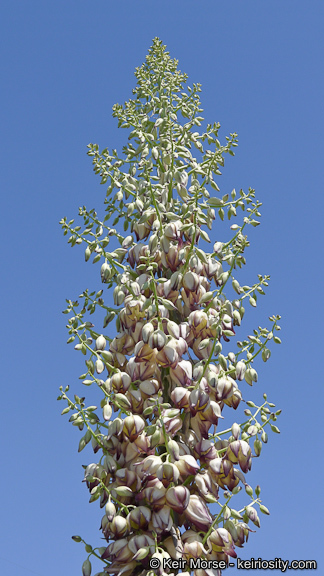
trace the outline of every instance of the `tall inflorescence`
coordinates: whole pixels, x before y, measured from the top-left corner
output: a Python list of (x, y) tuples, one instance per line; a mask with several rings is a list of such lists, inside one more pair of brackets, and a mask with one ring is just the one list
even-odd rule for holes
[[(120, 158), (115, 150), (98, 152), (98, 145), (88, 145), (95, 171), (108, 186), (105, 202), (106, 215), (101, 222), (95, 211), (80, 207), (79, 214), (84, 220), (84, 228), (64, 218), (61, 225), (71, 245), (85, 243), (85, 259), (101, 263), (101, 281), (113, 296), (114, 305), (105, 304), (103, 290), (82, 293), (79, 298), (82, 302), (67, 300), (69, 340), (85, 357), (86, 372), (80, 377), (85, 386), (97, 385), (102, 393), (101, 407), (85, 406), (85, 397), (68, 398), (68, 386), (58, 396), (68, 403), (63, 413), (73, 412), (69, 420), (86, 434), (80, 439), (79, 452), (90, 442), (96, 457), (85, 469), (84, 481), (90, 492), (90, 503), (98, 499), (104, 512), (100, 525), (106, 546), (94, 548), (77, 535), (74, 539), (85, 543), (88, 556), (82, 567), (84, 576), (90, 576), (93, 557), (101, 558), (104, 565), (100, 573), (118, 576), (193, 573), (197, 576), (217, 575), (238, 553), (234, 550), (243, 546), (253, 528), (260, 525), (258, 511), (270, 513), (261, 502), (259, 485), (254, 491), (244, 478), (267, 439), (266, 427), (279, 432), (274, 423), (280, 411), (274, 412), (265, 394), (262, 406), (243, 399), (249, 385), (258, 380), (253, 360), (260, 354), (265, 362), (270, 356), (269, 341), (281, 342), (276, 333), (280, 316), (270, 317), (271, 329), (259, 328), (244, 340), (236, 341), (235, 336), (242, 322), (247, 300), (254, 307), (268, 282), (269, 276), (260, 276), (253, 286), (240, 286), (235, 274), (245, 263), (244, 251), (248, 244), (246, 228), (258, 225), (260, 203), (255, 200), (254, 190), (221, 196), (214, 178), (220, 175), (225, 153), (232, 154), (237, 142), (236, 134), (231, 134), (224, 146), (218, 140), (219, 124), (208, 125), (205, 132), (194, 131), (202, 122), (198, 84), (186, 88), (187, 76), (179, 71), (160, 40), (155, 38), (144, 65), (136, 69), (137, 86), (133, 91), (134, 99), (112, 108), (119, 126), (130, 130), (129, 141)], [(232, 239), (226, 242), (216, 241), (209, 253), (204, 250), (215, 220), (233, 219), (239, 210), (245, 211), (242, 223), (230, 225)], [(239, 510), (232, 507), (232, 497), (244, 487), (250, 501)], [(245, 405), (242, 423), (222, 423), (240, 404)], [(93, 323), (85, 318), (87, 313), (104, 312), (103, 330), (96, 331)], [(115, 319), (117, 334), (113, 338), (107, 327)], [(232, 291), (234, 299), (227, 299), (224, 289)]]

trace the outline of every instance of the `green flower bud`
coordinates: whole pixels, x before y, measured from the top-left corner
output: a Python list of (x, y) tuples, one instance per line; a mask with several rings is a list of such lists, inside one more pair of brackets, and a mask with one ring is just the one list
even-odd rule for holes
[(260, 456), (262, 448), (262, 441), (261, 443), (260, 439), (256, 438), (254, 442), (254, 448), (255, 454), (257, 457)]
[(91, 568), (92, 570), (91, 564), (88, 558), (87, 560), (85, 560), (82, 566), (82, 575), (85, 576), (91, 576)]
[(258, 498), (261, 492), (261, 488), (260, 485), (257, 485), (255, 489), (255, 493)]
[(260, 506), (260, 510), (263, 514), (270, 515), (270, 512), (267, 507), (261, 504)]

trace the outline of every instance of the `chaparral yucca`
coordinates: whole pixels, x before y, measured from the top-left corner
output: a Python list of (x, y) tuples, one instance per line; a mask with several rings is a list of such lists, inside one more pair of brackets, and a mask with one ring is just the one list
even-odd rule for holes
[[(70, 233), (69, 244), (85, 244), (85, 259), (101, 263), (101, 280), (114, 300), (114, 306), (105, 304), (104, 290), (82, 293), (77, 301), (67, 300), (69, 340), (85, 357), (86, 372), (80, 377), (85, 386), (97, 385), (102, 393), (101, 414), (95, 405), (86, 407), (84, 397), (68, 398), (68, 387), (62, 389), (59, 398), (68, 401), (63, 413), (73, 412), (70, 421), (85, 433), (79, 443), (79, 452), (91, 441), (96, 460), (85, 467), (85, 483), (90, 492), (90, 503), (98, 499), (104, 512), (100, 526), (107, 546), (94, 548), (75, 535), (74, 540), (84, 542), (88, 556), (82, 566), (83, 576), (91, 574), (91, 557), (101, 558), (103, 565), (100, 575), (133, 576), (172, 574), (190, 574), (190, 559), (201, 559), (203, 568), (194, 562), (196, 576), (216, 576), (245, 543), (253, 527), (261, 525), (257, 512), (270, 513), (261, 503), (259, 486), (253, 491), (245, 476), (267, 439), (266, 426), (279, 433), (274, 423), (280, 411), (275, 412), (265, 396), (261, 406), (242, 398), (257, 379), (254, 360), (260, 354), (265, 362), (270, 356), (269, 341), (281, 342), (277, 335), (279, 316), (270, 317), (271, 329), (260, 327), (244, 340), (236, 340), (244, 315), (246, 301), (254, 307), (270, 276), (260, 276), (253, 286), (241, 286), (236, 275), (245, 262), (244, 251), (249, 244), (246, 233), (249, 226), (258, 226), (261, 206), (252, 190), (220, 195), (217, 180), (226, 154), (232, 155), (238, 136), (231, 133), (223, 146), (218, 139), (219, 124), (208, 124), (205, 131), (196, 131), (202, 124), (199, 83), (186, 87), (187, 76), (179, 71), (160, 40), (156, 37), (143, 65), (136, 69), (137, 86), (133, 91), (134, 98), (112, 109), (120, 127), (129, 130), (128, 143), (121, 154), (105, 149), (100, 153), (97, 145), (88, 145), (95, 171), (107, 187), (105, 214), (101, 222), (95, 210), (79, 209), (84, 228), (65, 218), (60, 222), (65, 234)], [(218, 236), (212, 243), (207, 230), (213, 230), (214, 221), (234, 218), (241, 209), (242, 223), (230, 225), (232, 239), (223, 243)], [(240, 511), (233, 508), (233, 497), (244, 487), (249, 501)], [(240, 404), (245, 406), (243, 423), (223, 423)], [(86, 317), (86, 313), (103, 312), (103, 327), (97, 328)], [(106, 328), (115, 319), (117, 335), (111, 339)]]

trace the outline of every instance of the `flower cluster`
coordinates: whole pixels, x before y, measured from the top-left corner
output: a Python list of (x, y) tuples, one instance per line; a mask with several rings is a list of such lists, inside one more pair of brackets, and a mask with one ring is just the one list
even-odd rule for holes
[[(259, 499), (260, 489), (252, 490), (244, 478), (252, 466), (252, 457), (260, 455), (262, 444), (267, 441), (265, 425), (269, 423), (274, 432), (279, 431), (273, 423), (278, 414), (270, 411), (267, 400), (259, 409), (250, 400), (245, 410), (246, 420), (221, 431), (219, 427), (228, 408), (236, 409), (244, 400), (238, 382), (251, 385), (258, 380), (252, 361), (260, 352), (265, 362), (271, 354), (266, 345), (278, 327), (278, 317), (273, 317), (273, 330), (260, 329), (246, 340), (237, 343), (238, 351), (225, 354), (223, 349), (235, 335), (244, 315), (243, 300), (248, 297), (253, 307), (268, 277), (262, 278), (252, 288), (240, 285), (232, 273), (245, 262), (243, 254), (248, 242), (243, 230), (248, 224), (258, 225), (259, 203), (253, 203), (254, 191), (211, 199), (206, 184), (218, 190), (211, 174), (218, 174), (223, 154), (236, 144), (235, 134), (222, 149), (216, 137), (218, 126), (210, 127), (202, 137), (191, 130), (197, 120), (199, 84), (190, 90), (188, 98), (178, 94), (186, 77), (180, 73), (159, 40), (155, 39), (145, 65), (137, 71), (137, 100), (113, 108), (121, 126), (135, 126), (136, 150), (131, 144), (126, 150), (126, 161), (105, 151), (100, 157), (96, 147), (89, 147), (96, 169), (105, 183), (110, 176), (109, 194), (117, 187), (114, 199), (108, 203), (108, 217), (118, 209), (131, 233), (127, 236), (99, 221), (95, 212), (80, 208), (87, 228), (83, 231), (62, 219), (63, 232), (72, 231), (71, 244), (86, 242), (86, 261), (95, 252), (94, 262), (102, 259), (101, 281), (113, 290), (114, 308), (104, 305), (101, 289), (96, 295), (83, 292), (84, 307), (77, 313), (78, 302), (68, 301), (70, 342), (79, 339), (75, 348), (90, 356), (86, 361), (87, 373), (81, 376), (85, 385), (97, 383), (103, 394), (101, 420), (93, 406), (85, 408), (84, 398), (68, 399), (65, 388), (60, 397), (69, 401), (64, 413), (73, 409), (72, 423), (87, 432), (80, 442), (79, 451), (91, 441), (94, 453), (101, 453), (100, 462), (86, 465), (84, 480), (90, 492), (90, 502), (99, 499), (104, 512), (100, 527), (107, 545), (97, 550), (86, 544), (87, 553), (102, 558), (105, 565), (103, 573), (118, 576), (165, 574), (171, 571), (163, 566), (166, 559), (180, 560), (201, 559), (227, 564), (248, 539), (251, 526), (260, 524), (255, 504), (265, 513), (269, 513)], [(234, 236), (229, 243), (216, 242), (210, 254), (198, 247), (201, 241), (211, 242), (204, 226), (212, 229), (216, 207), (221, 221), (226, 210), (230, 219), (238, 207), (249, 210), (242, 226), (233, 225)], [(93, 324), (83, 319), (86, 309), (93, 313), (98, 305), (106, 310), (104, 328), (115, 318), (118, 334), (113, 338), (95, 332)], [(251, 503), (238, 512), (230, 506), (231, 497), (243, 487), (251, 498)], [(200, 163), (190, 154), (191, 142), (202, 153), (205, 138), (217, 147), (214, 155), (207, 149)], [(230, 279), (235, 293), (234, 301), (226, 298), (223, 290)], [(106, 247), (114, 237), (121, 245), (109, 254)], [(91, 564), (88, 557), (83, 566), (83, 576), (90, 576)], [(183, 126), (176, 120), (178, 111), (191, 120)], [(151, 571), (152, 557), (160, 560), (160, 566)], [(207, 576), (205, 569), (194, 569), (195, 576)], [(150, 104), (141, 102), (147, 93), (151, 96)], [(128, 161), (129, 173), (119, 170)], [(211, 513), (211, 504), (217, 507), (217, 513)], [(166, 85), (174, 94), (167, 97)], [(207, 575), (221, 573), (216, 568)], [(253, 416), (250, 407), (258, 409)]]

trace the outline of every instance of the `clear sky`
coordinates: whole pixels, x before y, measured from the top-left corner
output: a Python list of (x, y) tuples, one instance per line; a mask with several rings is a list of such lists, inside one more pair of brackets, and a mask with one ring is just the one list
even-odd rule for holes
[[(4, 576), (79, 575), (86, 552), (70, 538), (76, 533), (98, 546), (102, 512), (97, 504), (89, 505), (81, 465), (94, 460), (90, 450), (77, 454), (80, 433), (59, 415), (63, 407), (56, 399), (59, 385), (70, 384), (72, 392), (83, 392), (78, 377), (84, 368), (81, 356), (66, 344), (65, 316), (61, 314), (66, 298), (75, 298), (86, 288), (100, 289), (99, 268), (85, 263), (83, 249), (69, 248), (58, 224), (61, 217), (76, 218), (79, 206), (101, 209), (105, 192), (94, 173), (85, 149), (89, 141), (120, 150), (128, 136), (111, 116), (112, 104), (130, 99), (135, 67), (142, 64), (154, 37), (160, 37), (191, 82), (201, 82), (205, 120), (221, 122), (220, 140), (233, 131), (240, 137), (235, 158), (228, 158), (219, 183), (222, 193), (252, 186), (262, 205), (262, 226), (252, 230), (244, 278), (253, 284), (257, 273), (272, 275), (268, 292), (256, 309), (249, 309), (242, 325), (242, 335), (255, 326), (267, 324), (268, 315), (282, 314), (282, 346), (273, 346), (270, 363), (258, 362), (259, 382), (247, 393), (258, 402), (263, 392), (284, 411), (277, 422), (282, 435), (269, 434), (269, 442), (247, 478), (252, 486), (261, 484), (263, 502), (271, 511), (244, 549), (238, 551), (241, 558), (322, 560), (323, 500), (323, 328), (323, 100), (324, 5), (322, 0), (220, 1), (167, 0), (160, 2), (57, 0), (53, 2), (12, 0), (2, 4), (0, 19), (1, 45), (1, 235), (2, 259), (1, 306), (2, 408), (1, 412), (0, 573)], [(220, 240), (215, 226), (212, 240)]]

